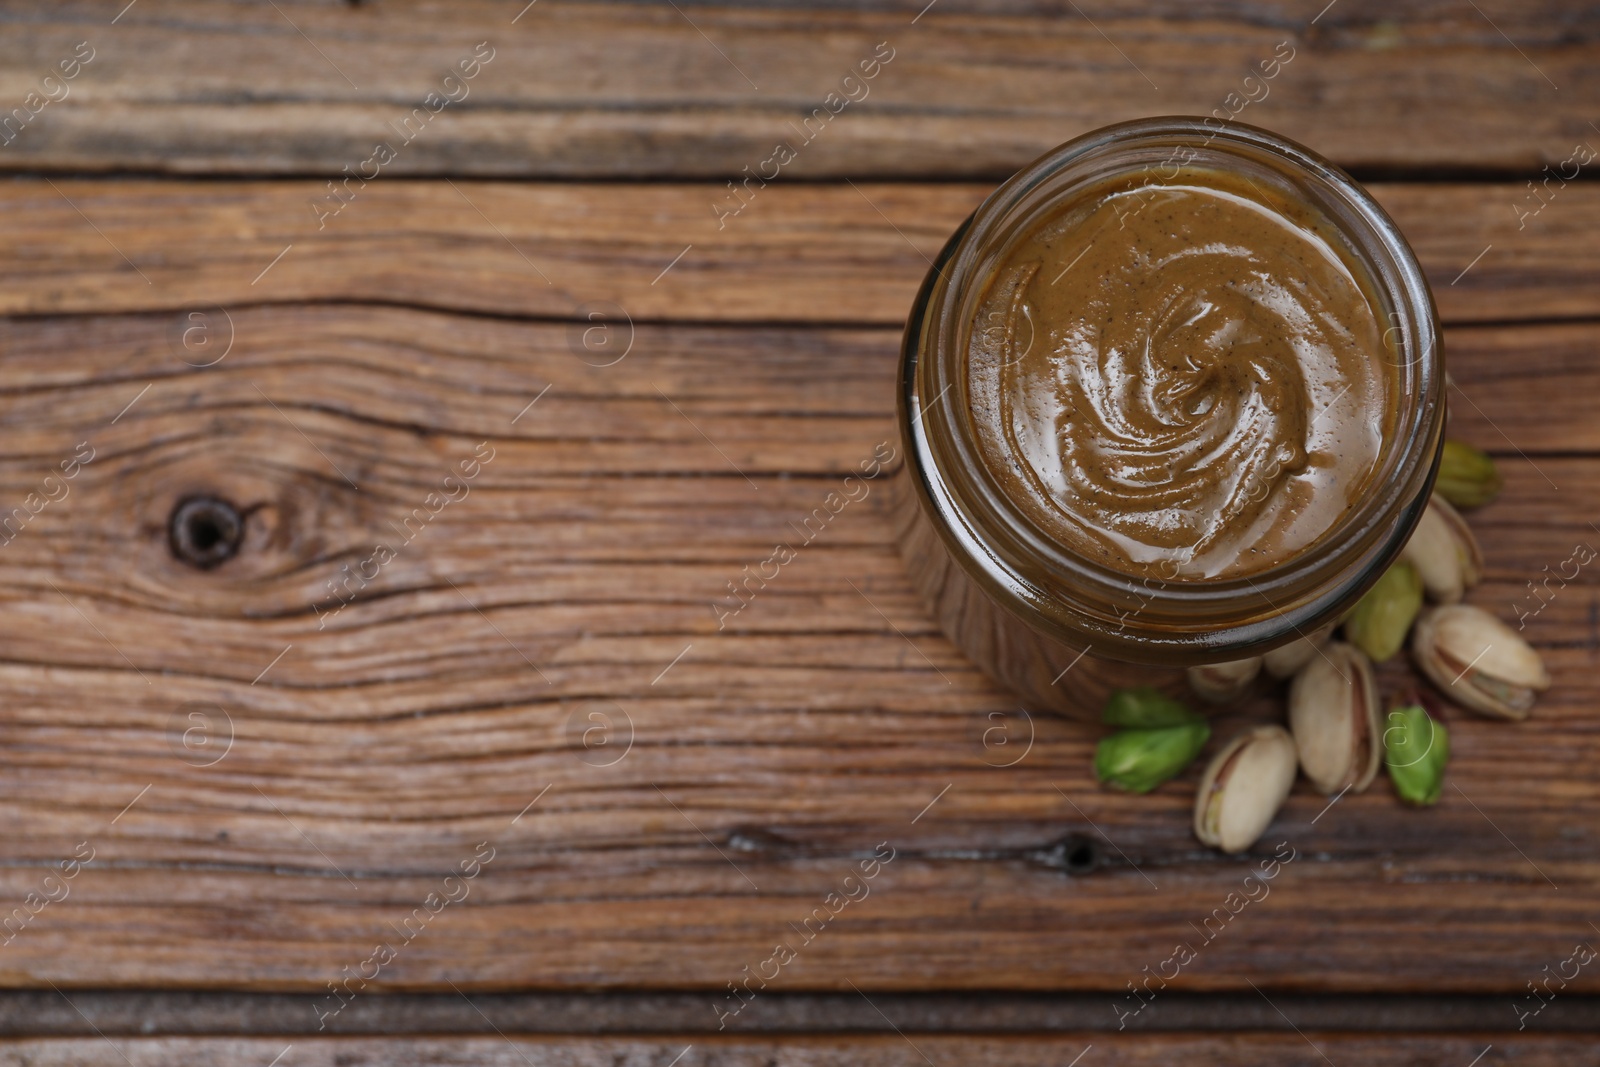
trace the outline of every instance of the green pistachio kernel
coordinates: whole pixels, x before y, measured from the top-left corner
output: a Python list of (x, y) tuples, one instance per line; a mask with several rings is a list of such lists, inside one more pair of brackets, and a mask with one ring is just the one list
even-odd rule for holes
[(1195, 759), (1210, 737), (1210, 725), (1201, 722), (1163, 728), (1122, 730), (1103, 739), (1096, 749), (1095, 772), (1099, 781), (1130, 792), (1146, 793), (1180, 773)]
[(1418, 806), (1434, 805), (1441, 796), (1445, 767), (1449, 759), (1449, 738), (1446, 726), (1430, 717), (1419, 704), (1390, 709), (1383, 737), (1386, 764), (1396, 792), (1404, 802)]
[(1447, 439), (1444, 446), (1435, 488), (1438, 493), (1456, 507), (1471, 508), (1487, 504), (1497, 496), (1502, 486), (1502, 478), (1492, 458), (1474, 447), (1463, 442)]
[(1421, 608), (1423, 599), (1423, 586), (1417, 570), (1410, 563), (1398, 563), (1391, 567), (1361, 599), (1345, 623), (1345, 636), (1376, 663), (1387, 661), (1403, 646), (1411, 627)]
[(1102, 720), (1105, 725), (1121, 728), (1138, 729), (1153, 729), (1202, 723), (1206, 721), (1204, 717), (1190, 710), (1182, 703), (1151, 687), (1118, 689), (1110, 695), (1102, 714)]

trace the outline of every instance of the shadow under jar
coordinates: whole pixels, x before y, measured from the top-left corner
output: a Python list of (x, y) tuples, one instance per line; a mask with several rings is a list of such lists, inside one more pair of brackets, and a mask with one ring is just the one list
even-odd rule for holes
[(1427, 503), (1442, 446), (1444, 378), (1436, 310), (1419, 265), (1394, 223), (1352, 178), (1306, 149), (1258, 128), (1167, 117), (1109, 126), (1057, 148), (1001, 185), (951, 238), (925, 280), (907, 322), (897, 405), (905, 458), (891, 485), (896, 537), (914, 582), (945, 632), (978, 666), (1032, 705), (1092, 721), (1112, 688), (1154, 684), (1178, 692), (1185, 667), (1248, 658), (1310, 633), (1342, 616), (1398, 555)]

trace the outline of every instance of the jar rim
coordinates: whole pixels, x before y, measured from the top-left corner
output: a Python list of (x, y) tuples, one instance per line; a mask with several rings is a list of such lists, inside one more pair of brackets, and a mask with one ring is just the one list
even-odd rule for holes
[[(994, 190), (956, 234), (934, 265), (907, 326), (901, 402), (902, 427), (923, 493), (954, 556), (998, 600), (1029, 623), (1066, 642), (1111, 658), (1148, 662), (1213, 662), (1260, 652), (1312, 631), (1353, 603), (1399, 553), (1426, 505), (1442, 440), (1444, 379), (1437, 315), (1430, 290), (1414, 254), (1391, 218), (1351, 176), (1296, 142), (1246, 124), (1168, 116), (1131, 121), (1092, 131), (1045, 154)], [(1399, 385), (1394, 433), (1355, 508), (1304, 550), (1257, 573), (1223, 578), (1140, 579), (1087, 558), (1038, 531), (1000, 487), (978, 455), (969, 420), (964, 418), (966, 313), (976, 291), (986, 283), (985, 261), (1060, 199), (1076, 173), (1126, 164), (1128, 172), (1162, 148), (1175, 172), (1205, 152), (1207, 168), (1222, 162), (1269, 169), (1312, 194), (1368, 275), (1390, 320), (1383, 342), (1392, 346)], [(1185, 149), (1191, 154), (1182, 164), (1171, 161)]]

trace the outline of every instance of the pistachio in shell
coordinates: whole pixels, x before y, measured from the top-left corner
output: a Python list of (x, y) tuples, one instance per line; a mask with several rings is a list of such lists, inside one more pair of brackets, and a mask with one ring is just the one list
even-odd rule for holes
[(1272, 676), (1279, 679), (1290, 679), (1315, 656), (1318, 649), (1328, 641), (1334, 627), (1329, 625), (1264, 654), (1262, 658), (1264, 668)]
[(1437, 803), (1441, 795), (1445, 768), (1449, 759), (1449, 736), (1445, 725), (1430, 717), (1420, 704), (1413, 703), (1389, 710), (1383, 737), (1385, 760), (1394, 789), (1402, 801), (1415, 806), (1429, 806)]
[(1549, 687), (1550, 677), (1537, 652), (1513, 630), (1488, 612), (1470, 605), (1456, 604), (1427, 609), (1419, 618), (1412, 639), (1412, 653), (1420, 669), (1448, 698), (1471, 710), (1492, 717), (1511, 720), (1526, 719), (1538, 694)]
[(1225, 703), (1237, 697), (1247, 690), (1260, 671), (1263, 659), (1257, 656), (1245, 659), (1187, 668), (1187, 678), (1190, 689), (1203, 700), (1214, 703)]
[(1302, 771), (1318, 791), (1327, 796), (1346, 790), (1363, 792), (1376, 777), (1381, 757), (1380, 716), (1377, 687), (1371, 661), (1358, 649), (1342, 642), (1331, 642), (1293, 679), (1289, 694), (1288, 716)]
[(1467, 590), (1478, 583), (1483, 569), (1483, 559), (1480, 547), (1461, 514), (1440, 494), (1435, 492), (1402, 554), (1402, 559), (1413, 566), (1429, 599), (1446, 604), (1459, 602)]
[(1422, 605), (1423, 587), (1416, 568), (1406, 561), (1391, 566), (1365, 594), (1345, 621), (1344, 632), (1347, 639), (1377, 663), (1385, 662), (1404, 646), (1407, 634)]
[(1236, 736), (1217, 753), (1203, 775), (1195, 798), (1194, 833), (1202, 843), (1235, 854), (1249, 848), (1267, 828), (1287, 797), (1295, 779), (1297, 763), (1296, 743), (1286, 730), (1276, 725), (1257, 725)]
[(1472, 508), (1487, 504), (1497, 496), (1502, 486), (1502, 478), (1492, 458), (1474, 447), (1458, 440), (1447, 439), (1443, 445), (1440, 464), (1435, 486), (1436, 491), (1457, 508)]

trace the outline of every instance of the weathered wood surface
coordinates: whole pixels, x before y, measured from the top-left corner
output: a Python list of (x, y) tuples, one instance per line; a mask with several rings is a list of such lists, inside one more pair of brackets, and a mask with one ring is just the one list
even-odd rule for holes
[[(730, 194), (711, 184), (446, 183), (379, 179), (351, 192), (341, 211), (320, 226), (311, 206), (327, 194), (316, 181), (248, 182), (33, 179), (0, 183), (0, 208), (8, 239), (0, 245), (0, 313), (16, 315), (154, 310), (184, 311), (236, 304), (370, 302), (517, 316), (648, 320), (900, 324), (931, 259), (992, 186), (896, 183), (774, 184), (762, 190), (720, 230), (712, 206)], [(1371, 188), (1415, 246), (1447, 322), (1600, 317), (1600, 186), (1582, 181), (1560, 189), (1537, 215), (1518, 218), (1530, 194), (1522, 184), (1375, 184)]]
[[(1251, 867), (1197, 847), (1187, 829), (1193, 774), (1143, 799), (1100, 792), (1089, 779), (1094, 730), (1041, 717), (1032, 750), (1012, 768), (1023, 720), (934, 630), (906, 583), (875, 495), (843, 512), (722, 631), (712, 605), (891, 434), (895, 329), (641, 324), (620, 363), (590, 367), (568, 324), (368, 306), (294, 304), (233, 309), (234, 346), (215, 367), (174, 338), (183, 314), (18, 317), (4, 323), (0, 494), (18, 503), (85, 440), (96, 458), (0, 552), (0, 708), (0, 811), (9, 827), (0, 898), (20, 901), (81, 840), (96, 857), (0, 954), (0, 980), (11, 985), (185, 985), (312, 990), (359, 969), (380, 942), (399, 949), (368, 988), (644, 987), (705, 989), (707, 1019), (731, 1006), (717, 991), (763, 961), (880, 841), (897, 850), (863, 901), (849, 906), (785, 967), (772, 989), (1106, 989), (1106, 1008), (1221, 906)], [(1587, 572), (1528, 623), (1557, 679), (1532, 721), (1515, 727), (1456, 717), (1451, 790), (1436, 811), (1403, 812), (1383, 786), (1332, 808), (1301, 787), (1265, 844), (1288, 841), (1299, 856), (1171, 988), (1502, 992), (1508, 1020), (1525, 987), (1592, 937), (1596, 856), (1595, 595)], [(1478, 515), (1491, 573), (1474, 598), (1508, 617), (1530, 581), (1593, 537), (1600, 486), (1581, 352), (1593, 324), (1453, 329), (1461, 432), (1503, 456), (1509, 488)], [(176, 501), (200, 491), (230, 498), (250, 514), (241, 555), (205, 573), (171, 559), (165, 523)], [(327, 584), (361, 563), (484, 440), (495, 457), (338, 615)], [(469, 893), (403, 945), (399, 925), (484, 840), (497, 851)], [(195, 708), (225, 710), (235, 740), (218, 762), (224, 719), (211, 710), (211, 749), (183, 736)], [(1551, 380), (1539, 398), (1496, 385), (1508, 364)], [(1069, 877), (1062, 865), (1086, 841), (1101, 855), (1095, 873)], [(583, 738), (592, 711), (617, 729)], [(1266, 700), (1226, 722), (1272, 713)], [(1598, 988), (1587, 970), (1566, 991)]]
[[(496, 1033), (569, 1037), (576, 1035), (696, 1040), (702, 1036), (765, 1038), (807, 1033), (859, 1035), (905, 1033), (1044, 1036), (1117, 1031), (1103, 993), (998, 991), (910, 992), (765, 993), (759, 1011), (746, 1011), (719, 1032), (717, 1019), (705, 1010), (704, 994), (681, 991), (505, 991), (464, 996), (458, 991), (395, 993), (357, 998), (325, 1029), (319, 1030), (317, 994), (204, 990), (59, 990), (43, 987), (0, 994), (0, 1038), (122, 1036), (169, 1037), (304, 1036), (492, 1035)], [(1122, 1033), (1127, 1037), (1182, 1034), (1323, 1032), (1353, 1034), (1509, 1033), (1515, 1018), (1504, 995), (1299, 994), (1277, 990), (1268, 997), (1247, 987), (1236, 993), (1170, 993), (1161, 998), (1160, 1010), (1142, 1014)], [(1592, 1032), (1600, 1028), (1600, 997), (1565, 994), (1524, 1028), (1528, 1037)]]
[[(1140, 1019), (1182, 992), (1493, 993), (1478, 1038), (1299, 1036), (914, 1037), (935, 1062), (1066, 1063), (1093, 1039), (1095, 1063), (1471, 1062), (1491, 1042), (1514, 1063), (1576, 1062), (1585, 1047), (1508, 1031), (1597, 922), (1600, 604), (1590, 572), (1532, 591), (1600, 527), (1600, 434), (1592, 415), (1600, 321), (1600, 194), (1591, 182), (1526, 186), (1595, 131), (1600, 15), (1581, 5), (1266, 1), (1255, 5), (914, 2), (867, 13), (823, 2), (731, 5), (200, 3), (0, 5), (0, 119), (84, 39), (95, 58), (1, 150), (0, 361), (0, 918), (0, 986), (327, 990), (369, 1001), (381, 990), (658, 989), (702, 994), (707, 1027), (780, 939), (807, 943), (730, 1026), (749, 1025), (781, 990), (1078, 990), (1103, 995), (1106, 1026), (1182, 940), (1200, 949)], [(1088, 774), (1094, 730), (1021, 713), (945, 643), (906, 584), (874, 484), (722, 629), (714, 605), (893, 434), (891, 384), (899, 324), (930, 258), (998, 177), (1067, 137), (1118, 118), (1216, 108), (1286, 38), (1296, 55), (1240, 118), (1278, 129), (1359, 170), (1429, 179), (1372, 186), (1418, 249), (1448, 325), (1455, 432), (1497, 453), (1509, 477), (1504, 499), (1474, 515), (1490, 564), (1475, 601), (1526, 623), (1557, 679), (1533, 720), (1513, 727), (1455, 716), (1450, 788), (1435, 811), (1401, 811), (1383, 786), (1330, 808), (1301, 786), (1264, 845), (1287, 841), (1297, 858), (1211, 942), (1202, 928), (1253, 867), (1197, 847), (1187, 829), (1193, 773), (1144, 799), (1099, 792)], [(292, 1062), (669, 1063), (681, 1044), (483, 1036), (452, 1041), (304, 1040)], [(116, 1036), (117, 1045), (65, 1036), (0, 1046), (4, 1062), (271, 1062), (275, 1039)], [(761, 161), (880, 40), (896, 48), (870, 89), (732, 218), (726, 179)], [(921, 1063), (900, 1037), (704, 1040), (692, 1063)], [(177, 502), (198, 493), (230, 499), (247, 515), (239, 557), (203, 572), (173, 559), (166, 525)], [(495, 59), (371, 181), (330, 192), (323, 180), (361, 162), (479, 40)], [(812, 941), (797, 929), (882, 842), (895, 857)], [(427, 918), (427, 902), (477, 856), (465, 897)], [(337, 611), (378, 542), (397, 548)], [(1600, 991), (1593, 965), (1559, 988), (1570, 999)], [(528, 182), (582, 176), (680, 179), (659, 184)], [(1265, 694), (1218, 729), (1275, 713)]]
[(1171, 1035), (1140, 1037), (1094, 1033), (1053, 1037), (836, 1036), (796, 1037), (761, 1040), (692, 1037), (680, 1039), (529, 1038), (515, 1035), (462, 1038), (126, 1038), (33, 1039), (0, 1043), (0, 1066), (13, 1067), (163, 1067), (175, 1063), (204, 1063), (222, 1067), (262, 1067), (278, 1056), (297, 1067), (658, 1067), (671, 1063), (691, 1067), (918, 1067), (928, 1064), (991, 1067), (1061, 1067), (1077, 1058), (1107, 1067), (1162, 1067), (1174, 1063), (1228, 1064), (1232, 1067), (1326, 1067), (1326, 1063), (1358, 1063), (1381, 1067), (1467, 1063), (1487, 1049), (1518, 1067), (1563, 1067), (1592, 1062), (1592, 1041), (1585, 1037), (1536, 1037), (1513, 1034), (1359, 1036), (1313, 1032), (1303, 1035)]
[[(1283, 0), (1252, 3), (979, 2), (907, 0), (864, 11), (827, 1), (701, 5), (488, 2), (356, 4), (306, 0), (216, 6), (195, 0), (138, 3), (115, 20), (127, 0), (36, 5), (13, 0), (0, 7), (0, 103), (12, 108), (84, 40), (95, 57), (0, 155), (0, 169), (333, 174), (361, 163), (478, 42), (489, 42), (495, 58), (384, 169), (395, 174), (596, 177), (733, 176), (759, 165), (785, 139), (800, 148), (785, 176), (1002, 176), (1058, 143), (1106, 123), (1153, 114), (1237, 112), (1356, 166), (1527, 170), (1564, 159), (1600, 110), (1600, 18), (1590, 6), (1552, 0), (1483, 3)], [(795, 130), (832, 92), (854, 96), (809, 144)], [(843, 82), (882, 42), (894, 56), (864, 87)], [(1243, 79), (1275, 55), (1292, 57), (1265, 86)]]

